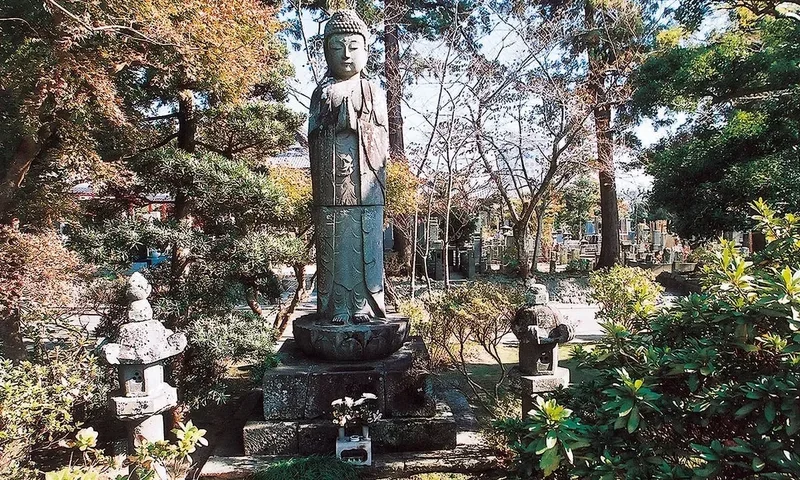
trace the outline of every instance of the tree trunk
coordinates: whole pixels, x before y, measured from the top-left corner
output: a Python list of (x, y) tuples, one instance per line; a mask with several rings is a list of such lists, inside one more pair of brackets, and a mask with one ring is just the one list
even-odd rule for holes
[(527, 223), (517, 222), (512, 229), (514, 237), (518, 267), (518, 274), (520, 278), (527, 279), (530, 273), (528, 261), (526, 253)]
[(17, 308), (12, 308), (10, 312), (4, 318), (0, 318), (0, 352), (4, 358), (14, 361), (16, 363), (25, 359), (27, 355), (27, 351), (22, 337), (21, 328), (20, 313)]
[(386, 304), (391, 305), (397, 310), (398, 300), (398, 296), (394, 287), (390, 282), (384, 270), (383, 279), (385, 295)]
[(390, 159), (395, 160), (405, 160), (402, 111), (401, 106), (403, 94), (403, 87), (399, 67), (400, 59), (399, 52), (398, 25), (403, 15), (403, 2), (399, 0), (386, 0), (384, 44), (385, 48), (385, 69), (387, 105)]
[(288, 324), (289, 319), (294, 312), (298, 304), (306, 298), (307, 292), (305, 288), (305, 263), (296, 263), (292, 265), (297, 283), (297, 288), (289, 305), (284, 309), (279, 309), (273, 326), (277, 329), (275, 334), (276, 338), (280, 338), (283, 334)]
[(415, 299), (416, 278), (417, 274), (418, 240), (418, 234), (417, 227), (419, 219), (419, 206), (418, 203), (415, 207), (414, 217), (413, 217), (411, 250), (409, 296), (411, 299)]
[(618, 203), (615, 180), (615, 171), (613, 155), (613, 133), (611, 129), (611, 110), (610, 106), (605, 105), (595, 108), (595, 124), (598, 148), (600, 201), (601, 213), (601, 248), (600, 255), (596, 268), (607, 268), (619, 263), (619, 226)]
[[(597, 157), (599, 168), (599, 182), (601, 217), (601, 252), (596, 268), (605, 268), (610, 267), (619, 262), (619, 223), (613, 152), (613, 132), (611, 128), (612, 111), (605, 90), (604, 67), (601, 56), (602, 46), (590, 44), (587, 50), (589, 69), (589, 87), (593, 101), (593, 111), (597, 149)], [(594, 3), (587, 1), (585, 5), (585, 19), (588, 32), (596, 28), (596, 12)]]
[(443, 271), (445, 286), (445, 290), (449, 290), (450, 286), (449, 261), (449, 239), (450, 217), (452, 205), (452, 184), (453, 178), (451, 166), (448, 163), (448, 178), (446, 192), (447, 198), (445, 214), (444, 240), (442, 250), (442, 257)]
[(394, 249), (397, 253), (397, 257), (401, 273), (411, 271), (412, 255), (412, 243), (409, 238), (407, 230), (407, 226), (414, 218), (407, 215), (403, 215), (393, 219), (393, 223)]
[[(406, 162), (404, 144), (402, 109), (403, 87), (399, 66), (400, 60), (399, 50), (398, 25), (402, 18), (404, 3), (400, 0), (386, 0), (384, 43), (385, 47), (385, 65), (386, 89), (390, 160)], [(411, 243), (404, 228), (395, 228), (395, 244), (394, 249), (398, 254), (398, 260), (404, 270), (411, 270)], [(394, 219), (397, 225), (407, 224), (410, 220), (408, 214), (402, 218)]]
[[(196, 145), (195, 137), (197, 128), (193, 100), (193, 92), (189, 90), (183, 90), (179, 93), (178, 128), (177, 142), (179, 148), (189, 153), (195, 153)], [(173, 287), (177, 287), (185, 273), (188, 265), (188, 249), (176, 242), (172, 247), (171, 272)], [(189, 216), (189, 199), (184, 191), (179, 190), (175, 192), (174, 205), (174, 217), (180, 223), (185, 222)]]
[(534, 244), (534, 257), (531, 263), (531, 272), (538, 272), (538, 261), (540, 253), (541, 247), (541, 236), (543, 228), (543, 221), (545, 210), (546, 210), (544, 205), (541, 205), (537, 212), (537, 229)]
[(259, 294), (256, 286), (252, 286), (247, 289), (246, 296), (246, 300), (252, 312), (260, 317), (264, 317), (264, 313), (259, 301)]
[(20, 187), (33, 161), (40, 149), (39, 144), (33, 135), (25, 135), (18, 143), (13, 155), (9, 166), (0, 182), (0, 221), (6, 220), (10, 220), (9, 210), (14, 196), (16, 192)]
[(430, 237), (432, 214), (432, 207), (434, 191), (432, 189), (429, 198), (426, 217), (425, 232), (425, 248), (423, 258), (423, 272), (426, 283), (426, 290), (429, 296), (432, 291), (432, 287), (430, 277), (430, 273), (427, 260), (431, 250), (431, 241)]
[[(191, 154), (195, 153), (195, 146), (196, 122), (193, 99), (193, 92), (187, 89), (179, 91), (178, 108), (178, 125), (177, 140), (179, 148)], [(189, 251), (187, 247), (176, 241), (172, 246), (170, 289), (170, 295), (175, 299), (179, 298), (188, 264)], [(174, 215), (178, 223), (187, 223), (189, 215), (189, 198), (184, 191), (178, 189), (174, 194)], [(183, 420), (190, 408), (185, 404), (179, 404), (171, 410), (171, 428), (177, 428), (179, 422)], [(191, 368), (186, 350), (172, 361), (177, 371), (186, 374)], [(173, 328), (185, 328), (189, 316), (180, 311), (172, 318), (169, 326)]]

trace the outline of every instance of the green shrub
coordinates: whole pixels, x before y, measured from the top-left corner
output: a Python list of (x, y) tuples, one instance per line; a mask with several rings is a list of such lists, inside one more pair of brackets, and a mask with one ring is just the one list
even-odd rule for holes
[(574, 464), (575, 460), (574, 450), (588, 446), (590, 442), (585, 438), (586, 428), (572, 414), (572, 410), (559, 405), (554, 399), (546, 400), (537, 396), (535, 408), (529, 412), (530, 418), (525, 421), (511, 418), (498, 423), (497, 427), (509, 436), (512, 450), (517, 452), (521, 473), (529, 477), (539, 470), (547, 477), (557, 470), (562, 463)]
[(15, 365), (7, 360), (0, 361), (0, 479), (34, 478), (35, 473), (28, 462), (34, 448), (54, 445), (67, 434), (75, 430), (78, 424), (74, 414), (77, 408), (92, 401), (96, 391), (97, 366), (95, 357), (84, 350), (66, 353), (55, 349), (40, 363), (25, 361)]
[[(106, 456), (97, 446), (98, 433), (92, 427), (79, 430), (73, 439), (62, 442), (63, 446), (75, 449), (68, 465), (58, 470), (45, 473), (45, 480), (93, 480), (110, 479), (112, 469), (126, 466), (134, 472), (129, 475), (116, 475), (114, 480), (184, 480), (193, 464), (190, 454), (195, 452), (198, 445), (207, 446), (208, 442), (204, 437), (206, 430), (198, 428), (190, 421), (185, 424), (181, 423), (170, 431), (178, 440), (174, 443), (164, 440), (152, 442), (142, 439), (137, 439), (134, 451), (120, 466), (115, 458)], [(81, 458), (78, 465), (76, 457)]]
[(274, 355), (274, 330), (266, 319), (248, 312), (236, 312), (221, 316), (209, 315), (200, 317), (191, 324), (188, 330), (188, 336), (192, 343), (198, 347), (207, 350), (209, 354), (215, 358), (233, 361), (251, 361), (258, 362)]
[(36, 473), (30, 461), (31, 454), (38, 449), (54, 445), (79, 424), (77, 416), (105, 401), (105, 387), (95, 357), (87, 346), (92, 344), (88, 330), (76, 320), (79, 310), (74, 306), (86, 307), (83, 296), (91, 267), (81, 263), (75, 254), (66, 249), (56, 231), (28, 233), (0, 226), (0, 479), (32, 478)]
[(255, 474), (253, 480), (359, 480), (360, 476), (356, 467), (351, 464), (345, 463), (333, 457), (312, 456), (303, 458), (296, 458), (280, 461)]
[(692, 263), (696, 263), (700, 266), (711, 265), (716, 265), (716, 255), (721, 252), (722, 246), (720, 242), (710, 242), (692, 249), (685, 261)]
[(271, 355), (263, 359), (252, 364), (249, 371), (250, 380), (254, 386), (258, 387), (262, 385), (264, 376), (266, 372), (278, 366), (279, 363), (277, 355)]
[[(488, 411), (492, 411), (492, 405), (500, 399), (508, 371), (498, 351), (504, 338), (511, 333), (511, 321), (518, 307), (525, 302), (525, 291), (515, 286), (477, 281), (428, 296), (424, 301), (430, 320), (422, 328), (423, 336), (434, 360), (439, 359), (459, 372), (473, 393), (473, 399)], [(474, 380), (469, 370), (468, 361), (475, 350), (481, 351), (489, 356), (499, 367), (499, 374), (493, 386), (487, 388)]]
[(592, 267), (592, 262), (588, 259), (573, 259), (568, 262), (564, 272), (571, 273), (586, 273), (590, 271)]
[(274, 348), (274, 331), (267, 320), (249, 312), (234, 312), (223, 315), (199, 314), (189, 326), (187, 333), (189, 344), (185, 354), (185, 360), (178, 384), (183, 394), (182, 398), (192, 409), (210, 402), (221, 403), (227, 400), (229, 395), (226, 390), (224, 380), (228, 370), (235, 362), (247, 362), (255, 366), (253, 375), (260, 378), (268, 367), (276, 364)]
[[(497, 424), (508, 436), (520, 471), (560, 478), (636, 479), (773, 478), (798, 478), (800, 468), (800, 312), (800, 216), (779, 217), (761, 202), (755, 203), (759, 213), (755, 218), (768, 233), (769, 247), (751, 262), (740, 257), (733, 243), (725, 243), (716, 258), (716, 267), (709, 268), (703, 293), (682, 298), (667, 309), (649, 311), (642, 319), (646, 327), (632, 332), (619, 324), (609, 324), (605, 337), (593, 351), (582, 349), (574, 355), (581, 367), (595, 369), (593, 379), (549, 396), (549, 409), (572, 409), (571, 415), (564, 415), (559, 426), (570, 420), (567, 436), (555, 431), (554, 419), (535, 413), (523, 422), (504, 421)], [(572, 461), (564, 449), (548, 454), (564, 441), (571, 442)]]
[(645, 326), (648, 317), (653, 314), (663, 288), (655, 282), (651, 273), (637, 267), (632, 268), (616, 265), (610, 269), (598, 270), (590, 275), (589, 283), (591, 288), (591, 296), (601, 307), (595, 316), (604, 321), (624, 325), (628, 330), (637, 331)]
[(423, 302), (418, 299), (407, 299), (398, 301), (398, 312), (403, 316), (409, 318), (411, 331), (409, 332), (413, 335), (422, 335), (424, 332), (425, 324), (430, 321), (430, 318)]

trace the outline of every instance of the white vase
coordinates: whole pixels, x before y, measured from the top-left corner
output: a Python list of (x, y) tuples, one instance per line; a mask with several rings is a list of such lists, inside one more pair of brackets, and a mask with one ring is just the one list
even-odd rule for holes
[(362, 438), (367, 439), (371, 438), (370, 437), (369, 432), (369, 426), (367, 425), (362, 425)]
[(343, 439), (345, 438), (345, 427), (341, 426), (339, 427), (338, 428), (338, 438)]

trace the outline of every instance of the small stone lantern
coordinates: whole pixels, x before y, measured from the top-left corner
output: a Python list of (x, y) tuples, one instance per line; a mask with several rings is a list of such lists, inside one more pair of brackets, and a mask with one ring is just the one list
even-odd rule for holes
[(128, 282), (127, 295), (130, 302), (127, 322), (121, 326), (116, 342), (103, 345), (102, 356), (110, 365), (118, 365), (120, 389), (112, 393), (109, 402), (114, 415), (125, 422), (128, 430), (128, 453), (133, 454), (135, 439), (142, 438), (151, 442), (164, 440), (164, 422), (161, 414), (177, 404), (177, 390), (164, 381), (164, 360), (179, 354), (186, 348), (187, 340), (183, 333), (174, 333), (164, 327), (160, 321), (153, 319), (152, 309), (147, 299), (151, 292), (151, 287), (143, 275), (137, 272), (132, 275)]
[(533, 399), (535, 395), (556, 390), (569, 384), (569, 370), (558, 366), (558, 346), (573, 339), (574, 335), (574, 328), (563, 321), (561, 315), (549, 305), (549, 296), (545, 285), (533, 284), (528, 287), (530, 295), (527, 304), (517, 311), (512, 322), (512, 330), (519, 341), (519, 368), (522, 374), (523, 398), (523, 417), (527, 417), (528, 412), (533, 408)]

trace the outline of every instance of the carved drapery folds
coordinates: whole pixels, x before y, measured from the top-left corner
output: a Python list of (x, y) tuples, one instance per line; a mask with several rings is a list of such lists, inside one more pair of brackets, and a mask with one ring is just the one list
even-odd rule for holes
[[(383, 288), (383, 213), (385, 199), (385, 167), (388, 156), (388, 128), (384, 93), (373, 83), (361, 77), (359, 72), (348, 78), (336, 78), (329, 73), (312, 94), (309, 129), (317, 255), (318, 311), (321, 317), (338, 324), (363, 323), (386, 316)], [(341, 45), (338, 50), (326, 51), (327, 62), (342, 62), (342, 70), (359, 64), (358, 57), (351, 61), (350, 55), (366, 54), (363, 39), (358, 33), (336, 39)], [(356, 52), (349, 52), (352, 36), (362, 40), (352, 45)], [(326, 30), (326, 50), (330, 36)]]

